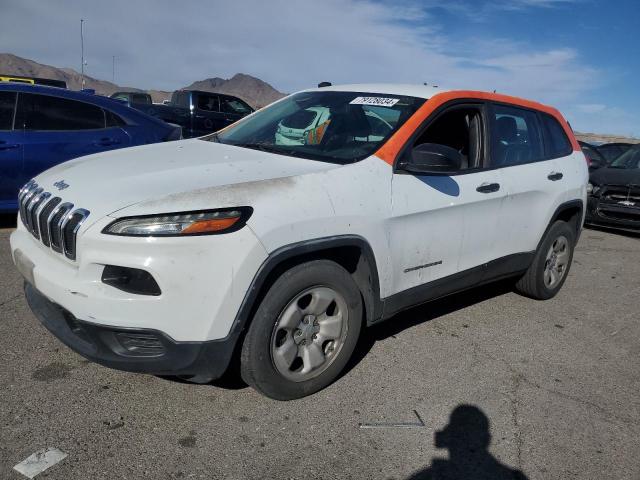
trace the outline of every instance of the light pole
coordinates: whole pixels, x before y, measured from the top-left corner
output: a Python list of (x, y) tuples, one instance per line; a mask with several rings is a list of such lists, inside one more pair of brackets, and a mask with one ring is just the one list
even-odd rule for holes
[(83, 30), (83, 24), (84, 20), (82, 19), (81, 19), (80, 23), (81, 29), (80, 27), (81, 39), (81, 90), (84, 89), (84, 83), (85, 85), (84, 76), (84, 51)]
[(115, 83), (115, 65), (116, 55), (112, 56), (112, 83), (116, 84)]

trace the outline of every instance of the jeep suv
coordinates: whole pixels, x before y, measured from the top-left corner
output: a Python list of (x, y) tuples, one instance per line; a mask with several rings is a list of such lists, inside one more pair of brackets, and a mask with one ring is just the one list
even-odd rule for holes
[[(553, 298), (565, 282), (584, 217), (588, 171), (586, 160), (566, 120), (552, 107), (503, 95), (471, 91), (446, 91), (425, 86), (359, 85), (321, 88), (293, 94), (211, 136), (92, 155), (54, 167), (30, 181), (20, 192), (20, 222), (11, 237), (12, 258), (25, 279), (26, 298), (33, 312), (50, 331), (73, 350), (100, 364), (122, 370), (176, 376), (203, 383), (221, 376), (233, 361), (239, 361), (241, 377), (268, 397), (285, 400), (306, 396), (330, 384), (343, 370), (356, 345), (361, 329), (386, 319), (411, 306), (498, 279), (513, 277), (517, 290), (534, 299)], [(312, 111), (328, 112), (325, 118), (296, 142), (282, 141), (281, 126)], [(389, 126), (384, 136), (374, 119), (382, 119)]]

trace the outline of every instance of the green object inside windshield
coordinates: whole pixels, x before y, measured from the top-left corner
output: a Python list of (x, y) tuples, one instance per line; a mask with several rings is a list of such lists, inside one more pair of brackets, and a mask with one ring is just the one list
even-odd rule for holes
[(373, 154), (426, 100), (419, 98), (393, 95), (350, 92), (314, 91), (295, 94), (258, 111), (219, 133), (203, 138), (212, 141), (285, 155), (344, 164), (360, 160)]

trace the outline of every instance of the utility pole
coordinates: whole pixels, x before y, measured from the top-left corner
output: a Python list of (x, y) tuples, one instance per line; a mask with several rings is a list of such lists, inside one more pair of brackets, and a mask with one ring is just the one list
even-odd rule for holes
[(85, 85), (84, 76), (84, 64), (85, 66), (84, 57), (84, 50), (83, 29), (83, 24), (84, 20), (82, 18), (80, 22), (81, 46), (81, 90), (84, 89), (84, 83)]
[(115, 54), (112, 58), (112, 83), (116, 84), (115, 83), (115, 61), (116, 57)]

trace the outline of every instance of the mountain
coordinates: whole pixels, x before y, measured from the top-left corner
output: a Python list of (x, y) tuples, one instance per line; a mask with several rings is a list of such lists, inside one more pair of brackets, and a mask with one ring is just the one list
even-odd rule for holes
[[(74, 70), (69, 68), (59, 68), (43, 64), (11, 54), (4, 53), (0, 55), (0, 73), (19, 76), (20, 75), (47, 78), (66, 81), (68, 88), (75, 90), (81, 89), (81, 74)], [(99, 93), (108, 95), (122, 88), (110, 82), (96, 79), (85, 74), (85, 88), (95, 89)]]
[(267, 83), (257, 78), (246, 74), (238, 73), (228, 80), (217, 77), (194, 82), (190, 85), (183, 88), (187, 89), (200, 90), (233, 95), (241, 98), (254, 107), (259, 108), (271, 103), (281, 98), (286, 95), (275, 89)]
[[(238, 96), (255, 108), (260, 108), (286, 95), (275, 89), (267, 83), (255, 77), (246, 74), (238, 73), (230, 79), (223, 79), (218, 77), (197, 81), (183, 88), (195, 89)], [(81, 89), (81, 74), (70, 68), (60, 68), (40, 63), (8, 53), (0, 53), (0, 73), (4, 74), (29, 76), (47, 78), (66, 81), (69, 89), (77, 90)], [(85, 82), (84, 88), (93, 89), (98, 93), (104, 95), (109, 95), (116, 91), (143, 91), (142, 89), (131, 87), (123, 87), (107, 81), (96, 79), (85, 74), (84, 78)], [(169, 97), (171, 92), (155, 90), (148, 90), (152, 97), (154, 102), (161, 102)]]
[(604, 143), (615, 143), (619, 142), (626, 143), (634, 143), (632, 144), (640, 143), (640, 138), (629, 137), (625, 136), (615, 135), (605, 135), (601, 134), (589, 133), (575, 132), (575, 135), (578, 140), (583, 141), (587, 143), (593, 143), (597, 144)]

